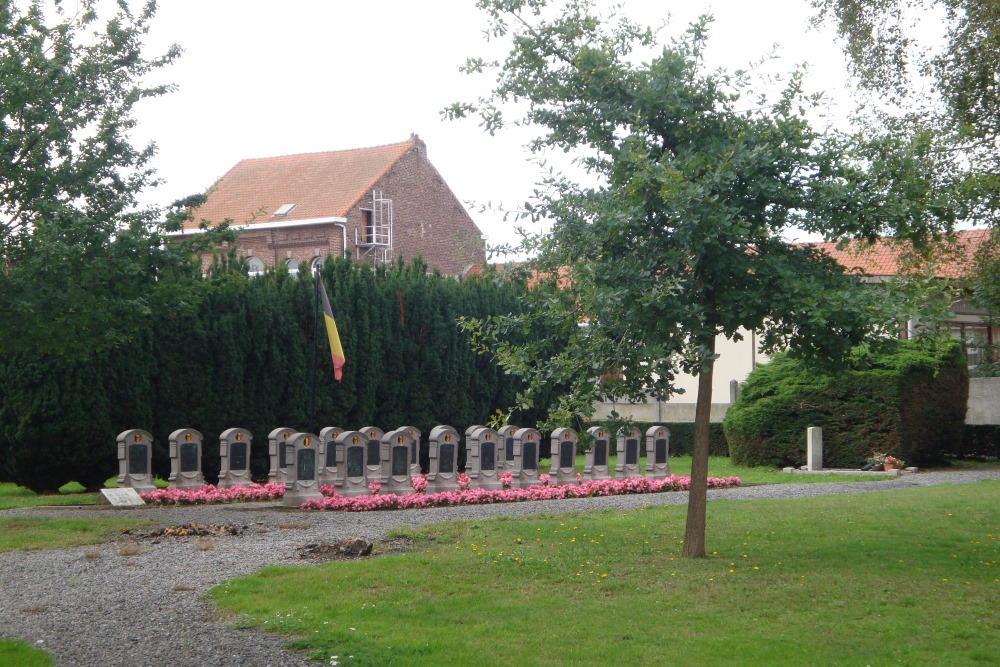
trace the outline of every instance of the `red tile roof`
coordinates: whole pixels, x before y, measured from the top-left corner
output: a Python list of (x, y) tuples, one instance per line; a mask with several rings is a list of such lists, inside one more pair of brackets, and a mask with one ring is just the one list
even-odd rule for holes
[[(237, 164), (207, 191), (207, 201), (194, 212), (195, 219), (184, 224), (186, 228), (196, 228), (202, 219), (215, 223), (231, 218), (233, 223), (290, 221), (329, 217), (344, 217), (362, 197), (369, 195), (373, 186), (405, 153), (416, 145), (418, 139), (412, 138), (401, 143), (365, 148), (264, 158), (246, 159)], [(285, 204), (296, 204), (288, 216), (272, 217), (273, 213)]]
[[(850, 243), (843, 249), (838, 249), (835, 243), (823, 242), (809, 244), (819, 248), (848, 270), (879, 277), (900, 275), (916, 270), (907, 264), (906, 255), (913, 249), (910, 244), (889, 239), (881, 239), (872, 245), (855, 242)], [(932, 253), (932, 261), (936, 263), (934, 271), (937, 278), (960, 278), (967, 275), (979, 250), (990, 237), (990, 230), (986, 229), (958, 230), (951, 241), (945, 240), (935, 244)]]

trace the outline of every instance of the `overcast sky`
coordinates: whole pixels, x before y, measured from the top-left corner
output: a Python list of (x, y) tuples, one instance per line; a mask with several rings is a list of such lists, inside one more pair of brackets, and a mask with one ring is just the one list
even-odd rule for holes
[[(171, 42), (181, 45), (185, 55), (158, 75), (177, 86), (176, 93), (141, 103), (136, 141), (154, 140), (159, 150), (154, 165), (165, 183), (145, 196), (145, 203), (166, 204), (181, 197), (204, 191), (241, 159), (353, 148), (400, 142), (416, 132), (426, 143), (429, 158), (461, 200), (515, 206), (527, 198), (538, 174), (522, 144), (526, 136), (507, 133), (490, 138), (473, 120), (454, 122), (441, 120), (440, 111), (454, 101), (469, 100), (486, 91), (489, 81), (460, 74), (457, 67), (469, 56), (484, 55), (489, 47), (482, 34), (487, 22), (472, 0), (368, 0), (362, 2), (339, 0), (166, 0), (161, 2), (147, 42), (151, 53), (162, 52)], [(709, 46), (708, 62), (731, 69), (745, 67), (779, 45), (780, 71), (791, 71), (796, 64), (811, 63), (807, 84), (842, 101), (832, 112), (846, 114), (852, 105), (844, 92), (844, 59), (829, 30), (819, 32), (808, 30), (809, 0), (684, 0), (624, 0), (626, 15), (655, 27), (669, 19), (662, 39), (681, 32), (699, 13), (715, 14)], [(513, 240), (510, 226), (498, 213), (471, 213), (492, 244)]]

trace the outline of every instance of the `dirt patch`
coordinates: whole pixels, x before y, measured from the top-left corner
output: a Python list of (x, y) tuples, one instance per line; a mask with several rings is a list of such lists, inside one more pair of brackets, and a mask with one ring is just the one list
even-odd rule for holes
[(138, 539), (153, 539), (167, 537), (200, 537), (223, 536), (240, 536), (247, 530), (247, 526), (232, 524), (228, 525), (200, 524), (192, 522), (178, 526), (174, 526), (151, 530), (131, 529), (123, 529), (122, 534)]
[(361, 538), (347, 538), (331, 543), (324, 542), (307, 544), (298, 550), (299, 559), (319, 562), (349, 560), (353, 560), (409, 550), (411, 541), (402, 537), (373, 543)]

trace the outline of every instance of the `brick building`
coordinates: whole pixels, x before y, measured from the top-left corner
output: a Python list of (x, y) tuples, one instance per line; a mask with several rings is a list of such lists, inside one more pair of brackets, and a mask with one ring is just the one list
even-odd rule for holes
[[(228, 219), (239, 232), (237, 255), (245, 259), (252, 274), (285, 262), (291, 272), (306, 271), (328, 254), (339, 256), (349, 253), (354, 260), (378, 264), (401, 257), (408, 262), (418, 257), (447, 275), (459, 275), (486, 261), (482, 233), (426, 156), (426, 147), (416, 134), (398, 144), (338, 151), (242, 160), (206, 191), (207, 201), (194, 212), (194, 220), (188, 221), (181, 235), (197, 233), (201, 220), (217, 223)], [(207, 269), (212, 257), (204, 256), (203, 264)]]

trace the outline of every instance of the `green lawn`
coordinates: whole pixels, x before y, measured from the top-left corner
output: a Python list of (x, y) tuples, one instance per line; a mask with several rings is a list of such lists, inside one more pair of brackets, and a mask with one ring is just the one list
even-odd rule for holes
[(26, 643), (14, 640), (0, 639), (0, 664), (9, 667), (51, 667), (54, 663), (48, 654), (41, 650), (31, 647)]
[(50, 505), (72, 505), (93, 504), (96, 500), (97, 493), (83, 493), (83, 487), (75, 483), (68, 484), (61, 488), (59, 494), (45, 495), (39, 495), (26, 488), (8, 482), (0, 484), (0, 510), (22, 507), (28, 507)]
[(291, 645), (326, 663), (335, 655), (340, 665), (610, 665), (777, 665), (1000, 664), (1000, 481), (793, 500), (715, 501), (708, 504), (708, 558), (695, 560), (680, 558), (685, 507), (439, 524), (407, 532), (416, 542), (416, 551), (363, 561), (333, 563), (317, 567), (269, 567), (252, 576), (224, 582), (209, 594), (242, 625), (292, 635)]

